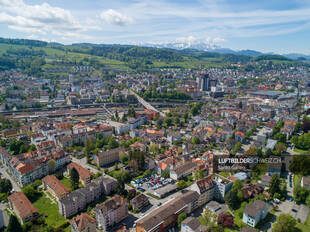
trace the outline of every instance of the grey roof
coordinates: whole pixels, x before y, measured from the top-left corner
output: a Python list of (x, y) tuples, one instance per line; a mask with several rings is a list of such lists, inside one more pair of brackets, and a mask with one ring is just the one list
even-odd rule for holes
[(268, 204), (263, 201), (259, 200), (255, 200), (253, 204), (247, 204), (244, 210), (244, 214), (245, 213), (254, 218), (256, 217), (258, 213), (266, 208), (267, 205)]

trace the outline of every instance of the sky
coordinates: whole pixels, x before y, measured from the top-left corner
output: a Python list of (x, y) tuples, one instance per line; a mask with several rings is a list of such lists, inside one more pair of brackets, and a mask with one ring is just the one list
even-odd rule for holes
[(41, 1), (35, 0), (0, 0), (0, 37), (34, 39), (67, 44), (84, 42), (106, 44), (129, 44), (166, 43), (181, 41), (194, 43), (199, 42), (205, 42), (212, 45), (236, 50), (249, 49), (265, 52), (272, 52), (281, 54), (288, 53), (297, 53), (310, 54), (310, 0), (165, 0), (45, 0)]

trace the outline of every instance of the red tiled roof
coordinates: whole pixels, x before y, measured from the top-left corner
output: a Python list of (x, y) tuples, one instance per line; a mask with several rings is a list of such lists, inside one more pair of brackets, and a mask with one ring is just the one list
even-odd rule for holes
[(87, 213), (83, 213), (73, 218), (70, 223), (72, 223), (70, 224), (76, 223), (77, 227), (77, 228), (79, 231), (83, 231), (87, 226), (90, 223), (94, 223), (96, 222), (94, 218), (90, 217)]
[(92, 173), (86, 169), (84, 168), (80, 165), (76, 163), (73, 162), (68, 165), (67, 166), (68, 169), (70, 169), (74, 167), (77, 171), (78, 172), (80, 177), (84, 180), (91, 177)]
[(53, 190), (58, 197), (59, 197), (70, 192), (70, 189), (68, 188), (54, 176), (53, 175), (49, 175), (45, 177), (41, 180), (45, 183)]
[(8, 200), (11, 201), (14, 206), (18, 212), (21, 218), (24, 218), (32, 214), (37, 213), (38, 213), (38, 210), (34, 207), (26, 196), (21, 192), (16, 192), (14, 193), (8, 197)]

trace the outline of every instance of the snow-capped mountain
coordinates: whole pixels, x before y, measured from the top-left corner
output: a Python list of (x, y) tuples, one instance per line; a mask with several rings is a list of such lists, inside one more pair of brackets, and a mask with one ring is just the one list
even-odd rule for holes
[[(252, 50), (242, 50), (236, 51), (228, 48), (224, 48), (218, 45), (218, 44), (226, 41), (220, 38), (208, 38), (204, 40), (199, 40), (194, 37), (190, 36), (189, 37), (179, 38), (174, 41), (170, 42), (159, 42), (161, 43), (152, 42), (137, 44), (136, 45), (149, 47), (164, 48), (168, 48), (180, 50), (187, 49), (193, 49), (201, 51), (213, 52), (223, 54), (227, 54), (244, 55), (253, 57), (262, 55), (267, 54), (274, 54), (272, 53), (263, 53), (258, 51)], [(306, 59), (310, 59), (310, 55), (298, 54), (282, 54), (287, 58), (296, 60), (302, 58)]]

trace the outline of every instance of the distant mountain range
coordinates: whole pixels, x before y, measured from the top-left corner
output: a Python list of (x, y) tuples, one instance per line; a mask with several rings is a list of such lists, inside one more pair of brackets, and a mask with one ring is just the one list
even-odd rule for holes
[[(164, 48), (168, 48), (180, 50), (189, 49), (193, 49), (195, 50), (211, 52), (223, 54), (229, 54), (242, 55), (254, 57), (264, 55), (278, 55), (274, 53), (263, 53), (258, 51), (252, 50), (241, 50), (237, 51), (227, 48), (223, 48), (219, 46), (205, 42), (196, 40), (197, 41), (178, 41), (166, 43), (145, 43), (137, 44), (137, 45), (149, 47)], [(288, 54), (280, 54), (283, 56), (290, 59), (297, 60), (310, 60), (310, 55), (301, 54), (295, 53), (290, 53)]]

